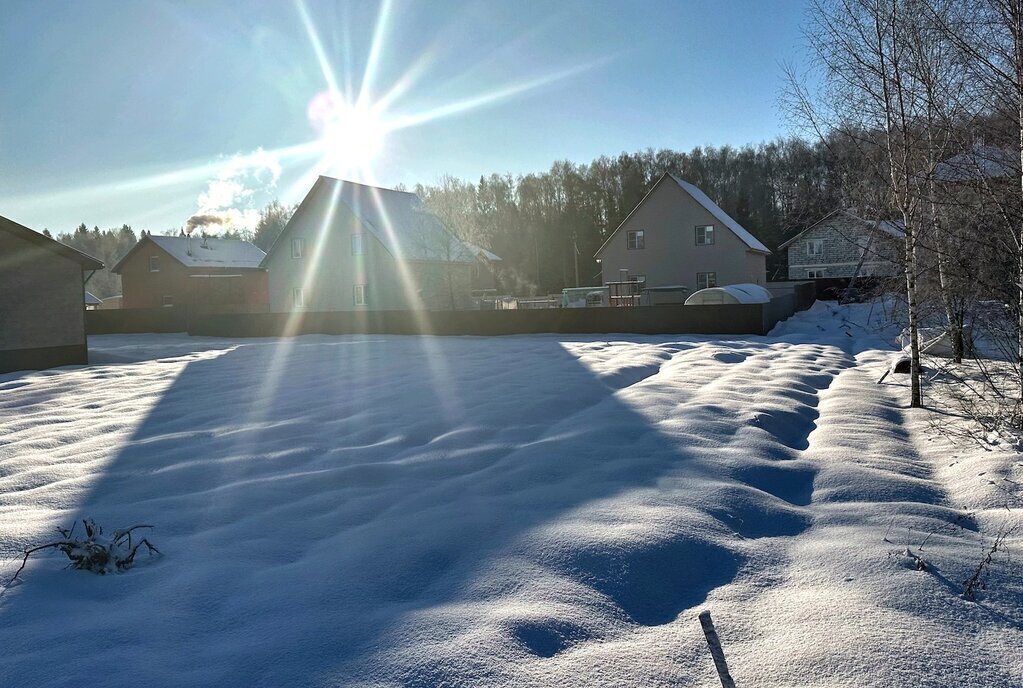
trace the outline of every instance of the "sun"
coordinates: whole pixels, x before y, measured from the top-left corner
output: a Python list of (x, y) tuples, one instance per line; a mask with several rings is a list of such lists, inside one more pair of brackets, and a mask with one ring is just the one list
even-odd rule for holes
[(369, 169), (383, 149), (388, 131), (380, 117), (370, 108), (347, 102), (341, 94), (335, 91), (322, 91), (309, 102), (308, 113), (310, 123), (319, 135), (319, 143), (322, 148), (323, 164), (331, 173), (343, 173)]

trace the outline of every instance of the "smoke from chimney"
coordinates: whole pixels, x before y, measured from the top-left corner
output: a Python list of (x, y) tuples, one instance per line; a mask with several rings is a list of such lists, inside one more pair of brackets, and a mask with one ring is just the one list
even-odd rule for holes
[(211, 213), (197, 213), (188, 218), (185, 225), (185, 233), (191, 235), (197, 227), (205, 230), (212, 227), (223, 227), (229, 223), (229, 218), (219, 215)]
[(281, 173), (281, 165), (275, 154), (260, 148), (246, 155), (238, 155), (224, 161), (216, 175), (207, 181), (206, 189), (198, 195), (196, 212), (191, 215), (186, 222), (184, 231), (190, 235), (198, 228), (205, 234), (214, 235), (227, 230), (253, 231), (259, 220), (258, 195), (268, 196), (276, 186)]

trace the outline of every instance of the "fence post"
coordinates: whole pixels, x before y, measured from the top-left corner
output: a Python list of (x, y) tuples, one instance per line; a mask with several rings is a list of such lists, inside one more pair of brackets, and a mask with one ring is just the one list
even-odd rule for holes
[(723, 688), (735, 688), (735, 684), (729, 672), (719, 638), (714, 627), (709, 610), (699, 614), (699, 619), (715, 664), (716, 669)]

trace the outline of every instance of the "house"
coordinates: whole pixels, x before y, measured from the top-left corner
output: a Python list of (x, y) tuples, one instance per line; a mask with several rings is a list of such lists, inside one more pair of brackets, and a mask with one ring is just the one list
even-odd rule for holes
[(170, 307), (186, 307), (204, 310), (232, 312), (256, 312), (268, 310), (267, 271), (261, 265), (266, 253), (248, 241), (197, 236), (161, 236), (144, 234), (133, 248), (111, 269), (122, 277), (122, 297), (120, 306), (128, 309)]
[(899, 223), (885, 220), (864, 219), (849, 211), (839, 208), (786, 241), (778, 248), (788, 250), (788, 279), (848, 278), (856, 276), (870, 276), (885, 277), (897, 275), (900, 271), (902, 245), (905, 235)]
[(427, 211), (416, 194), (321, 176), (314, 184), (261, 263), (269, 272), (270, 312), (395, 310), (418, 309), (452, 310), (472, 307), (471, 294), (480, 261), (493, 262), (499, 257), (462, 242), (449, 231), (437, 217)]
[(1002, 179), (1015, 181), (1019, 177), (1020, 159), (1018, 152), (1012, 152), (992, 145), (976, 145), (968, 151), (953, 156), (938, 163), (934, 170), (934, 177), (937, 181), (950, 184), (966, 184), (982, 182), (985, 180)]
[(100, 261), (8, 219), (0, 217), (0, 292), (6, 295), (0, 302), (0, 373), (17, 370), (34, 369), (88, 362), (85, 328), (85, 284), (94, 272), (105, 267)]
[(622, 223), (607, 239), (594, 256), (601, 266), (602, 284), (610, 287), (612, 304), (639, 304), (638, 286), (634, 294), (623, 288), (623, 282), (641, 282), (645, 288), (671, 288), (680, 293), (735, 283), (765, 284), (766, 280), (766, 258), (770, 253), (766, 246), (726, 213), (696, 186), (669, 173), (662, 176)]
[(87, 290), (84, 295), (84, 302), (86, 310), (96, 310), (102, 303), (103, 301)]
[(120, 294), (103, 299), (101, 304), (97, 306), (97, 310), (114, 310), (122, 308), (123, 296)]

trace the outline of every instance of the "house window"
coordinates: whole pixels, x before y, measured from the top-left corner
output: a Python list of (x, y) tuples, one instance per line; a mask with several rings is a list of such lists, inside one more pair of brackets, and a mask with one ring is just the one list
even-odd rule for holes
[(363, 240), (363, 234), (359, 233), (351, 234), (351, 252), (353, 256), (363, 255), (364, 251)]
[(305, 240), (301, 238), (293, 238), (291, 241), (291, 252), (292, 258), (302, 258), (305, 254)]
[(627, 231), (627, 247), (629, 250), (640, 249), (645, 249), (645, 231), (643, 230)]
[(162, 306), (166, 308), (167, 307), (173, 307), (173, 295), (164, 295), (162, 298)]
[(697, 246), (714, 244), (714, 225), (705, 225), (703, 226), (697, 226), (696, 229), (695, 242)]
[(716, 272), (699, 272), (696, 279), (697, 289), (704, 289), (717, 286)]
[(366, 291), (366, 285), (362, 284), (357, 284), (353, 286), (354, 300), (354, 304), (357, 306), (367, 306)]
[(159, 260), (159, 256), (154, 255), (149, 257), (149, 272), (160, 272)]
[(304, 292), (303, 288), (297, 287), (293, 289), (293, 307), (298, 308), (304, 308)]
[(818, 269), (816, 270), (807, 270), (807, 278), (812, 279), (825, 278), (825, 271), (822, 269)]
[(824, 255), (824, 239), (814, 239), (807, 241), (806, 245), (808, 257), (820, 257)]

